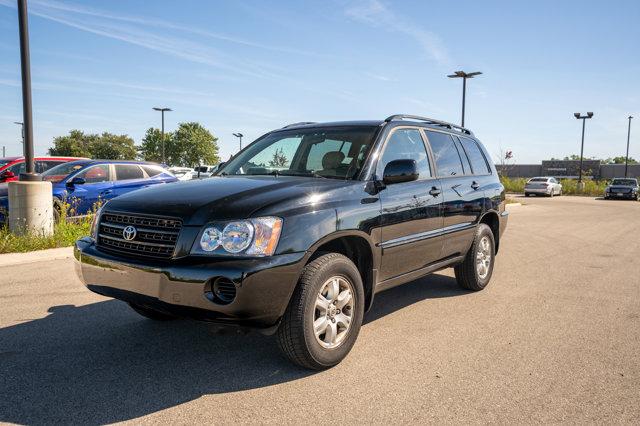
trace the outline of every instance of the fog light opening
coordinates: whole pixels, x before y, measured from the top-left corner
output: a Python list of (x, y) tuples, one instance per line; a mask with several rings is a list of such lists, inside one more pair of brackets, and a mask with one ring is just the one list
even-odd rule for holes
[(236, 287), (232, 280), (224, 277), (219, 277), (214, 279), (211, 286), (212, 296), (212, 301), (219, 304), (224, 305), (231, 303), (235, 299), (236, 295)]

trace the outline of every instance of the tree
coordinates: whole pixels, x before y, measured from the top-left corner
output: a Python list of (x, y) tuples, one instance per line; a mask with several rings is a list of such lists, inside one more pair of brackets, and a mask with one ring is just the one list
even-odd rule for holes
[[(618, 156), (613, 158), (609, 158), (603, 161), (604, 163), (609, 164), (625, 164), (626, 158), (625, 156)], [(631, 157), (629, 157), (628, 164), (638, 164), (638, 161)]]
[[(140, 148), (140, 154), (144, 159), (146, 161), (151, 161), (161, 163), (162, 161), (162, 133), (160, 129), (154, 128), (149, 128), (146, 133), (142, 141), (142, 144)], [(173, 132), (165, 133), (165, 152), (167, 149), (171, 150), (172, 146)]]
[(187, 122), (185, 123), (180, 123), (178, 129), (171, 134), (171, 138), (165, 141), (165, 148), (167, 163), (175, 166), (192, 167), (202, 164), (216, 164), (220, 162), (219, 151), (216, 138), (210, 132), (197, 122)]
[(281, 147), (280, 149), (276, 149), (276, 150), (273, 155), (272, 160), (269, 161), (269, 166), (281, 168), (286, 166), (287, 165), (289, 161), (284, 153), (283, 149)]
[(137, 150), (132, 139), (126, 135), (117, 135), (105, 132), (101, 135), (95, 134), (86, 134), (79, 130), (71, 130), (68, 135), (54, 138), (54, 145), (49, 150), (49, 154), (55, 156), (66, 156), (85, 157), (97, 159), (108, 159), (131, 160), (135, 159), (137, 155)]

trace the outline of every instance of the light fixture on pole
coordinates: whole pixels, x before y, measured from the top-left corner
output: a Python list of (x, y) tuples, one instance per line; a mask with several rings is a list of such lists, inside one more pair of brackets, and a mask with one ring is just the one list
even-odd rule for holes
[(461, 126), (464, 127), (465, 117), (466, 92), (466, 80), (474, 77), (474, 76), (482, 74), (482, 72), (475, 72), (467, 73), (463, 71), (456, 71), (451, 75), (446, 76), (452, 78), (463, 78), (463, 85), (462, 108), (462, 113)]
[(591, 119), (595, 113), (589, 112), (584, 116), (580, 113), (574, 113), (574, 118), (583, 120), (582, 127), (581, 150), (580, 154), (579, 177), (578, 182), (581, 186), (582, 184), (583, 152), (584, 146), (585, 124), (586, 119)]
[(234, 136), (238, 138), (239, 138), (239, 145), (241, 151), (242, 149), (242, 137), (245, 136), (241, 133), (233, 133), (233, 137)]
[(161, 140), (162, 158), (162, 164), (165, 164), (165, 148), (164, 127), (164, 113), (167, 112), (172, 111), (172, 109), (165, 107), (154, 107), (153, 110), (161, 112), (161, 136), (162, 142)]
[(24, 122), (17, 122), (17, 121), (13, 123), (21, 126), (22, 143), (24, 144), (25, 140), (25, 139)]
[(631, 121), (633, 117), (634, 116), (629, 116), (628, 119), (628, 128), (627, 147), (626, 151), (625, 168), (625, 178), (628, 177), (628, 167), (629, 153), (630, 135), (630, 131)]

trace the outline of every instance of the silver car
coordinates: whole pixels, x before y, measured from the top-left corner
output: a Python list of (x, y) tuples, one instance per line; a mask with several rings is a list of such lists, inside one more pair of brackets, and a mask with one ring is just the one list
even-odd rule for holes
[(528, 197), (533, 194), (536, 195), (543, 195), (551, 197), (555, 195), (562, 195), (562, 185), (553, 177), (534, 177), (529, 180), (526, 184), (524, 190), (525, 196)]

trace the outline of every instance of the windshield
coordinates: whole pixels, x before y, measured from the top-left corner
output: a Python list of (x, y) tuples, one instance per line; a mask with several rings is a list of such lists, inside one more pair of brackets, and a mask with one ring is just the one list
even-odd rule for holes
[(635, 186), (639, 185), (638, 184), (636, 179), (614, 179), (611, 184), (612, 185)]
[(6, 165), (15, 160), (11, 159), (0, 159), (0, 168), (1, 168)]
[(84, 167), (87, 163), (70, 162), (64, 163), (54, 167), (42, 173), (43, 180), (52, 182), (53, 183), (57, 183), (63, 180), (70, 174)]
[(339, 179), (353, 179), (360, 171), (374, 139), (378, 127), (370, 126), (344, 128), (317, 128), (276, 132), (272, 133), (250, 145), (239, 155), (227, 163), (220, 171), (219, 175), (269, 175), (312, 176)]

